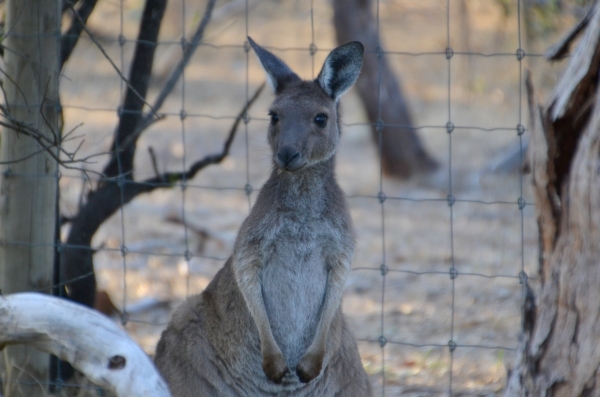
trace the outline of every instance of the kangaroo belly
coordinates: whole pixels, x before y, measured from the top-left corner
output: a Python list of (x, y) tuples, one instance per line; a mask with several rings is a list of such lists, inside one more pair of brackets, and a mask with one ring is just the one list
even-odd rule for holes
[(263, 291), (263, 297), (273, 334), (289, 366), (294, 368), (309, 347), (314, 337), (320, 316), (321, 308), (325, 294), (327, 281), (326, 266), (322, 257), (321, 250), (314, 244), (303, 244), (299, 246), (290, 245), (280, 241), (265, 264), (261, 273)]

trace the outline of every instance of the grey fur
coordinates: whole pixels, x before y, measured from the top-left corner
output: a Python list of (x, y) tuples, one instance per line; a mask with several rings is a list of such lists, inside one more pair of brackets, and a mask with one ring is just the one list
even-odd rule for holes
[(371, 393), (369, 382), (362, 366), (354, 338), (348, 328), (341, 311), (342, 290), (349, 272), (354, 246), (353, 230), (344, 195), (335, 179), (334, 158), (340, 135), (337, 103), (341, 90), (331, 90), (328, 82), (335, 81), (338, 87), (349, 88), (359, 74), (362, 52), (357, 59), (356, 44), (351, 51), (343, 46), (333, 51), (335, 62), (325, 63), (327, 82), (290, 79), (283, 62), (249, 39), (268, 75), (274, 76), (277, 95), (270, 109), (274, 116), (268, 132), (268, 140), (273, 152), (273, 167), (270, 178), (263, 187), (251, 212), (240, 228), (232, 255), (202, 294), (189, 298), (174, 314), (157, 347), (155, 362), (176, 397), (209, 396), (272, 396), (369, 397)]
[(254, 50), (262, 66), (266, 73), (268, 81), (274, 92), (279, 93), (287, 82), (299, 82), (301, 79), (280, 59), (273, 54), (256, 44), (252, 38), (248, 37), (248, 41)]

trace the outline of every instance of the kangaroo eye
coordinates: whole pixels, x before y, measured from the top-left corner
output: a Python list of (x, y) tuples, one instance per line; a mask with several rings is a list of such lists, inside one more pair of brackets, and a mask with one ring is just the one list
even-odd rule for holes
[(271, 124), (274, 125), (279, 121), (279, 117), (276, 113), (272, 112), (270, 112), (268, 113), (271, 118)]
[(321, 114), (317, 114), (314, 119), (315, 125), (316, 123), (318, 127), (323, 128), (327, 125), (327, 122), (328, 118), (326, 114), (320, 113)]

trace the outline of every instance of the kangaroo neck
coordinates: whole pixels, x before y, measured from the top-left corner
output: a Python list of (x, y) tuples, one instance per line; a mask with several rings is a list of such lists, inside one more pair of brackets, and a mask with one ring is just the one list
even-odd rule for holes
[(324, 204), (333, 187), (337, 185), (334, 168), (335, 160), (333, 156), (324, 161), (294, 172), (290, 172), (281, 170), (275, 166), (267, 183), (277, 192), (277, 202), (272, 203), (280, 209), (297, 210), (305, 211), (310, 209), (317, 210)]

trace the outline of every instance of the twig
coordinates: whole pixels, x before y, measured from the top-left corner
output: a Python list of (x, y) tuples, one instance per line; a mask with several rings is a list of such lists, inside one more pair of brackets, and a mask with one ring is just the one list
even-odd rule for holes
[[(41, 149), (20, 159), (4, 161), (0, 164), (10, 164), (26, 160), (37, 154), (46, 152), (60, 165), (68, 169), (80, 170), (79, 168), (70, 166), (70, 164), (85, 163), (89, 163), (89, 160), (95, 157), (112, 154), (108, 152), (98, 153), (85, 157), (77, 159), (76, 154), (84, 143), (83, 139), (74, 152), (70, 152), (63, 148), (56, 140), (56, 133), (53, 131), (54, 139), (49, 138), (28, 123), (17, 120), (10, 114), (4, 106), (0, 105), (0, 116), (4, 117), (10, 122), (8, 123), (0, 120), (0, 125), (17, 133), (28, 136), (36, 141)], [(69, 159), (61, 159), (59, 155), (52, 150), (56, 149)], [(103, 174), (93, 171), (88, 171), (99, 175)], [(70, 134), (74, 129), (69, 132)]]
[(53, 147), (42, 147), (42, 148), (33, 152), (28, 155), (25, 156), (18, 159), (6, 161), (0, 161), (0, 165), (6, 165), (13, 164), (28, 160), (29, 159), (48, 150), (52, 148)]
[(157, 175), (157, 178), (160, 174), (159, 170), (158, 170), (156, 154), (155, 153), (153, 147), (149, 146), (151, 147), (148, 147), (148, 152), (150, 156), (151, 160), (151, 163), (156, 177)]
[(66, 141), (75, 139), (85, 136), (83, 135), (82, 135), (70, 138), (69, 137), (75, 130), (84, 125), (83, 123), (79, 123), (68, 132), (64, 134), (62, 138), (62, 142), (66, 142)]
[[(157, 112), (162, 106), (167, 97), (171, 93), (198, 45), (202, 39), (205, 30), (211, 18), (212, 11), (217, 0), (209, 0), (206, 6), (204, 15), (192, 39), (191, 44), (182, 43), (184, 46), (184, 54), (177, 66), (172, 72), (168, 80), (154, 102), (153, 112), (141, 118), (135, 125), (135, 129), (120, 142), (118, 147), (122, 151), (127, 151), (134, 147), (141, 133), (153, 123), (164, 117), (155, 117)], [(104, 169), (104, 173), (111, 174), (110, 169), (115, 170), (118, 163), (118, 152), (114, 151), (109, 161)]]
[(545, 55), (546, 59), (552, 61), (556, 61), (566, 56), (570, 49), (572, 43), (587, 26), (591, 18), (593, 11), (593, 7), (590, 7), (583, 18), (563, 37), (560, 41), (549, 48)]
[[(184, 52), (183, 56), (171, 73), (166, 83), (154, 102), (154, 109), (159, 110), (168, 96), (172, 91), (201, 41), (205, 30), (211, 18), (212, 11), (217, 0), (209, 0), (206, 6), (204, 15), (193, 36), (191, 42), (184, 47)], [(132, 134), (122, 143), (122, 147), (125, 148), (132, 144), (143, 131), (159, 119), (155, 119), (152, 114), (147, 114), (138, 124), (136, 131)]]
[[(94, 278), (92, 253), (86, 249), (91, 247), (91, 239), (104, 222), (124, 205), (130, 202), (139, 195), (153, 191), (159, 188), (169, 188), (184, 177), (191, 178), (201, 169), (211, 164), (215, 164), (221, 161), (228, 153), (238, 127), (239, 123), (247, 113), (249, 108), (254, 102), (263, 88), (264, 83), (246, 104), (235, 121), (225, 142), (223, 150), (220, 154), (211, 155), (194, 164), (187, 172), (173, 173), (166, 173), (141, 182), (137, 182), (120, 174), (114, 178), (103, 179), (96, 190), (87, 195), (88, 199), (73, 219), (61, 259), (62, 268), (64, 279), (72, 279), (86, 273), (91, 273), (90, 277), (85, 277), (75, 283), (69, 284), (70, 296), (76, 301), (89, 305), (93, 303), (96, 282)], [(89, 291), (92, 291), (91, 297)]]
[(230, 130), (227, 138), (220, 153), (208, 155), (191, 165), (191, 167), (185, 172), (171, 172), (163, 174), (140, 183), (147, 186), (166, 181), (171, 185), (184, 179), (188, 180), (193, 178), (197, 173), (208, 165), (220, 163), (228, 154), (232, 143), (235, 137), (239, 124), (245, 117), (249, 108), (256, 100), (262, 91), (266, 83), (263, 83), (257, 90), (237, 116)]
[[(76, 17), (72, 17), (71, 25), (67, 32), (62, 36), (60, 50), (60, 68), (62, 69), (72, 53), (81, 35), (83, 28), (94, 9), (98, 0), (84, 0), (80, 7), (76, 12), (81, 19), (76, 21)], [(68, 5), (62, 5), (65, 7), (74, 6), (73, 2), (67, 0)]]
[[(131, 84), (128, 79), (124, 76), (117, 66), (106, 52), (102, 46), (96, 39), (92, 33), (85, 25), (83, 21), (72, 5), (68, 6), (73, 10), (74, 14), (79, 20), (82, 24), (83, 28), (93, 42), (98, 48), (114, 69), (120, 77), (137, 97), (146, 105), (151, 109), (150, 117), (158, 116), (158, 115), (153, 106), (148, 103), (135, 89)], [(210, 0), (215, 1), (217, 0)]]
[[(21, 89), (19, 85), (12, 79), (12, 77), (7, 74), (4, 70), (0, 69), (0, 74), (1, 72), (4, 76), (6, 78), (12, 83), (21, 95), (23, 99), (25, 106), (28, 106), (27, 101), (27, 99), (24, 93)], [(4, 99), (4, 103), (6, 104), (6, 108), (9, 109), (8, 107), (10, 102), (8, 100), (6, 93), (4, 89), (4, 84), (3, 84), (1, 85), (0, 86)]]

